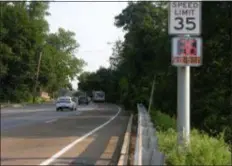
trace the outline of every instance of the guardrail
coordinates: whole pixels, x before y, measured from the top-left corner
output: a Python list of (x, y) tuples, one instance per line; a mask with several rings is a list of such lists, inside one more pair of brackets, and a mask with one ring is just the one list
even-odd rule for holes
[(134, 165), (165, 165), (164, 154), (159, 151), (158, 148), (158, 139), (156, 136), (156, 132), (152, 122), (151, 121), (150, 116), (147, 111), (145, 107), (141, 104), (137, 104), (138, 114), (138, 123), (137, 134), (135, 151), (134, 158)]

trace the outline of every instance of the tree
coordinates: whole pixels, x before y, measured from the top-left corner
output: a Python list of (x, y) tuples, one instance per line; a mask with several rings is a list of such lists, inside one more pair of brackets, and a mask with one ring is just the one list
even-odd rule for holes
[(59, 28), (57, 33), (52, 33), (48, 35), (46, 42), (47, 44), (44, 49), (44, 54), (43, 61), (41, 67), (42, 70), (40, 76), (40, 80), (43, 81), (45, 77), (47, 81), (46, 85), (49, 91), (56, 91), (61, 87), (65, 87), (69, 84), (70, 80), (72, 80), (76, 78), (77, 74), (81, 72), (82, 68), (85, 64), (83, 60), (79, 59), (75, 56), (75, 53), (79, 45), (74, 38), (75, 36), (74, 32), (68, 31), (63, 30), (65, 29)]
[[(6, 100), (16, 100), (14, 101), (24, 100), (30, 97), (31, 95), (30, 93), (34, 84), (35, 73), (36, 67), (36, 62), (37, 48), (40, 43), (43, 42), (43, 34), (47, 33), (48, 25), (44, 18), (45, 15), (40, 14), (39, 18), (35, 19), (36, 14), (34, 11), (30, 11), (33, 16), (30, 16), (28, 10), (32, 9), (31, 4), (27, 4), (26, 2), (12, 2), (12, 6), (7, 3), (1, 3), (1, 25), (3, 28), (3, 36), (1, 36), (1, 46), (3, 46), (3, 51), (1, 61), (3, 67), (3, 71), (1, 74), (1, 86), (4, 87), (1, 91), (1, 99)], [(40, 13), (45, 13), (48, 8), (47, 3), (38, 2), (38, 4), (34, 5), (33, 9), (42, 12)]]
[(70, 88), (70, 81), (76, 78), (77, 74), (81, 72), (84, 65), (84, 61), (76, 57), (75, 54), (79, 46), (79, 45), (75, 39), (75, 33), (71, 32), (71, 31), (60, 28), (57, 33), (49, 33), (49, 25), (44, 17), (49, 15), (48, 10), (49, 6), (49, 2), (27, 1), (23, 2), (1, 2), (1, 10), (0, 27), (1, 31), (0, 42), (0, 77), (1, 82), (0, 95), (1, 102), (8, 101), (16, 102), (29, 101), (31, 100), (33, 88), (35, 87), (35, 80), (36, 72), (40, 55), (42, 54), (40, 72), (39, 70), (38, 90), (45, 90), (53, 94), (58, 92), (62, 88)]

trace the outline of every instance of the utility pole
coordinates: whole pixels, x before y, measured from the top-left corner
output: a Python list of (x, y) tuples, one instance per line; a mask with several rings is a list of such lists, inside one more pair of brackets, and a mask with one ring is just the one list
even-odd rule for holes
[(155, 74), (154, 77), (152, 87), (150, 98), (149, 104), (148, 113), (150, 113), (150, 111), (153, 99), (154, 88), (155, 86)]
[(38, 83), (39, 74), (41, 61), (42, 53), (42, 52), (41, 50), (39, 57), (37, 68), (36, 76), (34, 88), (33, 97), (33, 103), (35, 103), (36, 91)]

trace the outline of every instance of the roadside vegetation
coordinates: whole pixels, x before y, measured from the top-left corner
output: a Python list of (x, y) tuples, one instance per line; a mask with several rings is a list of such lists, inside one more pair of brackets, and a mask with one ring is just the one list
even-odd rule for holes
[(209, 136), (207, 133), (194, 129), (191, 131), (191, 135), (190, 144), (189, 148), (185, 151), (178, 150), (177, 140), (176, 123), (175, 118), (171, 117), (164, 113), (158, 112), (160, 111), (153, 110), (151, 115), (153, 123), (154, 123), (157, 130), (158, 142), (159, 146), (159, 150), (165, 154), (166, 165), (231, 165), (231, 150), (229, 146), (225, 141), (223, 132), (218, 135), (219, 136), (213, 137)]
[(8, 102), (4, 102), (0, 103), (0, 108), (9, 107), (13, 107), (11, 106), (16, 107), (20, 107), (30, 104), (40, 104), (50, 102), (52, 102), (53, 99), (47, 99), (40, 97), (35, 97), (35, 99), (33, 102), (33, 98), (31, 98), (26, 101), (18, 103), (14, 103), (13, 101), (13, 103), (9, 101)]
[[(51, 98), (57, 95), (60, 89), (63, 88), (72, 89), (70, 82), (72, 80), (81, 72), (82, 68), (85, 63), (81, 59), (76, 57), (75, 54), (79, 46), (78, 42), (75, 39), (75, 33), (61, 27), (59, 28), (57, 32), (49, 32), (49, 25), (46, 19), (51, 13), (48, 12), (49, 8), (49, 2), (29, 1), (14, 2), (0, 1), (0, 8), (1, 13), (0, 22), (0, 28), (1, 32), (0, 41), (0, 82), (1, 80), (0, 89), (0, 103), (25, 103), (32, 103), (32, 96), (36, 96), (35, 102), (42, 102), (39, 94), (42, 91), (48, 92)], [(36, 75), (40, 54), (41, 56), (41, 60), (37, 87), (36, 84)]]

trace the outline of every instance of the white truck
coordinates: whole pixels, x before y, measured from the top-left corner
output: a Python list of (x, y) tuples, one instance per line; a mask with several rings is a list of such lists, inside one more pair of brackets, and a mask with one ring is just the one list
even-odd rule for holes
[(105, 100), (105, 92), (101, 91), (93, 91), (93, 101), (96, 102), (104, 102)]

